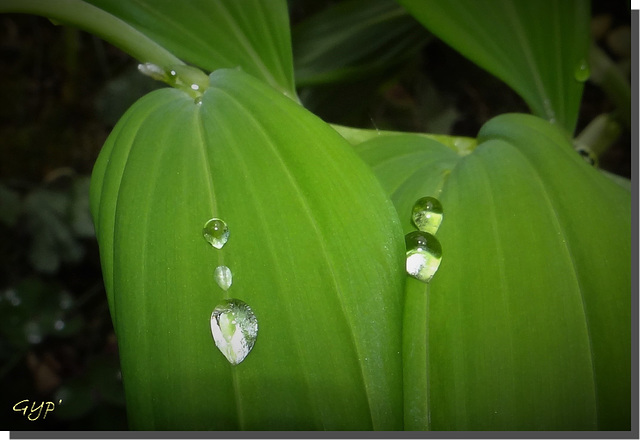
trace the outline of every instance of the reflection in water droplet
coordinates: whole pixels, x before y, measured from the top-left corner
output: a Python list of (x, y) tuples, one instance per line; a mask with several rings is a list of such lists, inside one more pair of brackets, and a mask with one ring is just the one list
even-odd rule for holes
[(590, 76), (590, 70), (587, 61), (583, 59), (579, 63), (574, 73), (574, 76), (577, 81), (582, 82), (586, 81)]
[(40, 324), (36, 321), (31, 320), (26, 323), (24, 327), (24, 330), (27, 341), (32, 344), (37, 344), (41, 342), (43, 338), (43, 333)]
[(217, 283), (223, 290), (227, 291), (230, 287), (232, 283), (232, 273), (230, 269), (226, 266), (217, 266), (214, 272), (214, 277)]
[(242, 362), (253, 348), (258, 334), (258, 325), (256, 316), (248, 305), (243, 301), (236, 299), (228, 299), (216, 307), (212, 313), (210, 323), (214, 342), (217, 347), (232, 365), (236, 365)]
[(420, 231), (427, 232), (431, 234), (435, 234), (441, 224), (443, 217), (443, 209), (441, 203), (436, 199), (432, 197), (423, 197), (414, 204), (412, 211), (412, 220), (415, 225)]
[(205, 239), (215, 248), (220, 249), (225, 245), (228, 239), (229, 235), (229, 230), (227, 224), (223, 220), (216, 218), (211, 218), (204, 226), (203, 231), (203, 235)]
[(406, 270), (408, 274), (417, 279), (426, 283), (430, 281), (438, 269), (442, 258), (442, 250), (439, 241), (432, 235), (428, 233), (419, 231), (413, 231), (405, 236), (406, 250)]

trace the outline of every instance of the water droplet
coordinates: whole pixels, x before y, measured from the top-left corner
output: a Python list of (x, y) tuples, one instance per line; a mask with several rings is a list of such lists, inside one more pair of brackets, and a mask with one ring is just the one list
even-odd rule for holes
[(574, 75), (575, 79), (580, 82), (585, 82), (590, 76), (590, 70), (587, 61), (583, 59), (579, 63), (575, 70)]
[(166, 76), (166, 73), (163, 68), (159, 66), (152, 63), (144, 63), (138, 65), (138, 69), (141, 73), (154, 79), (164, 81)]
[(418, 231), (413, 231), (405, 236), (406, 249), (406, 270), (408, 274), (417, 279), (426, 283), (430, 281), (438, 269), (442, 258), (442, 250), (439, 242), (436, 237), (426, 232)]
[(229, 230), (227, 224), (223, 220), (216, 218), (211, 218), (204, 226), (203, 231), (203, 235), (206, 241), (210, 243), (214, 248), (221, 249), (225, 245), (228, 239), (229, 235)]
[(195, 104), (200, 105), (202, 104), (202, 96), (199, 96), (194, 99)]
[(216, 307), (212, 313), (211, 318), (211, 329), (214, 341), (217, 347), (232, 365), (236, 365), (242, 362), (253, 348), (257, 337), (258, 329), (257, 319), (249, 305), (242, 301), (237, 299), (228, 299)]
[(214, 278), (217, 283), (223, 290), (227, 291), (230, 287), (232, 283), (232, 273), (230, 269), (226, 266), (217, 266), (214, 272)]
[(436, 199), (432, 197), (422, 197), (414, 205), (412, 211), (412, 220), (416, 227), (421, 231), (426, 232), (431, 234), (435, 234), (441, 224), (443, 217), (443, 211), (441, 203)]
[(62, 331), (65, 327), (66, 325), (64, 321), (60, 319), (59, 319), (54, 322), (54, 329), (58, 331)]

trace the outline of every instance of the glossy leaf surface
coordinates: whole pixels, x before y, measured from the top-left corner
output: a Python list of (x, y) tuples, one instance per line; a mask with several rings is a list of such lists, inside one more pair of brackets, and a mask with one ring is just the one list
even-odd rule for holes
[[(164, 89), (151, 93), (136, 103), (116, 126), (99, 157), (92, 179), (91, 205), (99, 241), (105, 281), (118, 338), (130, 422), (133, 429), (252, 429), (402, 429), (401, 336), (404, 243), (395, 210), (374, 176), (341, 136), (318, 118), (264, 84), (237, 70), (220, 70), (213, 73), (200, 105), (179, 90)], [(209, 320), (214, 307), (228, 297), (245, 301), (257, 316), (259, 331), (254, 348), (240, 364), (232, 367), (214, 345)], [(229, 230), (228, 242), (218, 250), (202, 237), (204, 223), (213, 217), (225, 220)], [(213, 271), (224, 264), (233, 272), (233, 284), (226, 292), (217, 285)]]
[(397, 0), (433, 33), (466, 57), (502, 80), (515, 90), (527, 103), (534, 114), (550, 121), (555, 121), (567, 130), (572, 133), (576, 123), (584, 81), (588, 75), (589, 29), (590, 10), (588, 0), (569, 0), (565, 1), (471, 0), (446, 2), (434, 0)]
[(289, 25), (286, 1), (276, 0), (267, 2), (256, 0), (239, 2), (230, 0), (216, 1), (197, 0), (188, 2), (141, 0), (133, 2), (124, 2), (117, 0), (85, 0), (123, 20), (184, 61), (208, 71), (217, 69), (238, 67), (291, 96), (295, 96)]
[(630, 289), (630, 193), (585, 163), (558, 129), (538, 118), (525, 115), (503, 115), (488, 122), (479, 133), (477, 148), (463, 157), (435, 141), (410, 135), (384, 136), (356, 145), (357, 152), (371, 165), (396, 205), (405, 233), (415, 229), (410, 222), (412, 203), (424, 196), (436, 196), (442, 203), (445, 216), (436, 235), (442, 246), (442, 264), (428, 286), (410, 279), (406, 288), (407, 302), (416, 306), (405, 308), (405, 378), (414, 378), (412, 384), (405, 383), (405, 429), (464, 430), (630, 430)]

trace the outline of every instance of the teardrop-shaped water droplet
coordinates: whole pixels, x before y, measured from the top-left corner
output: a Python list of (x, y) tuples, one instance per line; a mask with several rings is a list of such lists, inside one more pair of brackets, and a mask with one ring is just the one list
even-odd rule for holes
[(225, 245), (229, 237), (229, 230), (227, 224), (223, 220), (216, 218), (212, 218), (205, 224), (202, 232), (205, 239), (208, 242), (215, 248), (220, 249)]
[(426, 283), (430, 281), (438, 269), (442, 258), (442, 250), (439, 242), (436, 237), (426, 232), (418, 231), (413, 231), (405, 236), (406, 250), (406, 270), (408, 274), (417, 279)]
[(242, 301), (237, 299), (229, 299), (216, 306), (211, 316), (211, 329), (214, 341), (217, 347), (232, 365), (236, 365), (242, 362), (253, 348), (258, 334), (258, 325), (256, 317), (249, 305)]
[(590, 76), (590, 70), (587, 61), (583, 59), (578, 64), (575, 70), (574, 75), (575, 79), (580, 82), (583, 82), (587, 80)]
[(227, 291), (230, 287), (232, 283), (232, 273), (230, 269), (226, 266), (217, 266), (214, 272), (214, 278), (217, 283), (223, 290)]
[(412, 220), (416, 227), (421, 231), (426, 232), (431, 234), (435, 234), (441, 224), (443, 217), (443, 209), (441, 203), (436, 199), (432, 197), (422, 197), (414, 205), (412, 211)]

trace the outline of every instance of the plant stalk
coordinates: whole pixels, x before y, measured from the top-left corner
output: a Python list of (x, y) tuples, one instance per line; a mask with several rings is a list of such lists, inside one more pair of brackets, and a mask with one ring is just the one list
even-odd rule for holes
[(185, 64), (166, 49), (121, 19), (95, 6), (80, 0), (3, 0), (0, 4), (0, 13), (27, 13), (46, 17), (58, 24), (73, 26), (96, 35), (117, 47), (143, 63), (152, 63), (167, 69), (172, 66)]
[(430, 430), (429, 385), (428, 357), (429, 353), (428, 346), (429, 338), (428, 325), (429, 289), (427, 285), (413, 278), (407, 277), (405, 290), (404, 323), (402, 340), (403, 366), (404, 418), (404, 430), (419, 431)]

